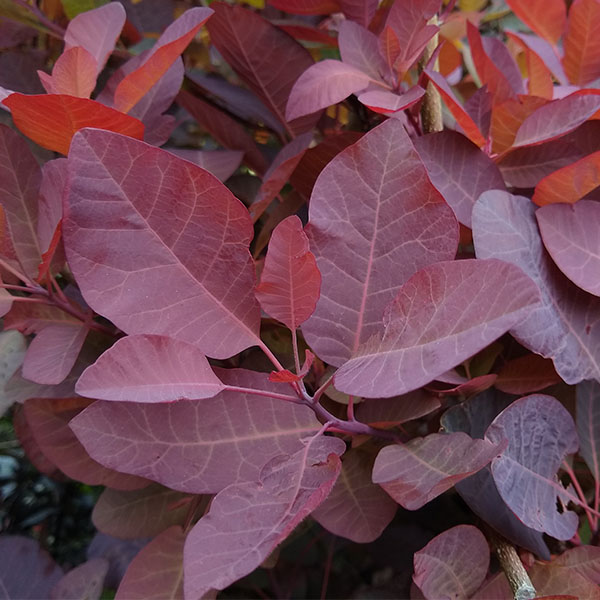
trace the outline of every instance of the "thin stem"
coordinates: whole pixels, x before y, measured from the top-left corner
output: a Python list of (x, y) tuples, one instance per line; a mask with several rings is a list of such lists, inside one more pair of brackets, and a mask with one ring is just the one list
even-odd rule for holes
[(347, 417), (348, 421), (352, 422), (356, 421), (354, 411), (354, 396), (350, 395), (348, 399), (347, 412)]
[(320, 402), (319, 401), (324, 392), (333, 382), (333, 378), (335, 373), (332, 373), (326, 380), (317, 390), (314, 395), (312, 399), (314, 403)]
[(12, 290), (25, 292), (30, 293), (36, 293), (36, 291), (26, 286), (15, 285), (11, 284), (6, 284), (2, 282), (0, 285), (0, 288), (3, 288), (8, 290)]
[(581, 502), (581, 507), (585, 510), (586, 514), (591, 530), (594, 531), (595, 529), (596, 518), (594, 516), (592, 510), (588, 505), (585, 496), (578, 480), (574, 472), (570, 466), (566, 461), (563, 461), (562, 468), (566, 471), (570, 478), (578, 496)]
[(284, 368), (279, 361), (263, 341), (264, 340), (258, 339), (258, 345), (278, 371), (284, 370)]
[(35, 287), (33, 283), (25, 274), (18, 271), (11, 266), (4, 260), (0, 259), (0, 266), (9, 272), (14, 275), (20, 280), (26, 283), (29, 287), (33, 288)]
[(223, 390), (242, 393), (278, 399), (298, 404), (305, 404), (304, 400), (297, 397), (264, 390), (249, 388), (238, 386), (232, 386), (226, 385)]
[(296, 328), (291, 330), (292, 337), (292, 341), (294, 357), (295, 364), (296, 374), (299, 374), (301, 369), (300, 364), (298, 352), (297, 333)]

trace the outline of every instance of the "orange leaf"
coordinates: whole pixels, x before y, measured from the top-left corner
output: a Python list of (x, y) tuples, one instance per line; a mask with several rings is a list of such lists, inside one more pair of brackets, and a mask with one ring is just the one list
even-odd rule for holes
[(566, 8), (564, 0), (506, 0), (506, 2), (513, 12), (518, 17), (536, 33), (541, 37), (554, 44), (558, 41), (562, 34), (565, 26), (566, 18)]
[(551, 100), (553, 97), (553, 81), (552, 74), (540, 56), (525, 44), (523, 40), (509, 31), (506, 31), (506, 35), (520, 47), (522, 48), (525, 54), (528, 74), (528, 91), (531, 96), (535, 96)]
[(96, 84), (97, 64), (96, 59), (86, 50), (82, 47), (76, 46), (65, 51), (58, 59), (53, 68), (51, 76), (41, 71), (37, 72), (44, 87), (49, 94), (66, 94), (82, 98), (89, 98)]
[(442, 45), (439, 57), (439, 70), (441, 74), (447, 77), (462, 65), (462, 56), (460, 52), (451, 41), (446, 40), (446, 42)]
[(102, 129), (119, 133), (141, 140), (144, 134), (144, 126), (142, 122), (93, 100), (58, 94), (28, 95), (14, 93), (2, 101), (11, 111), (14, 122), (19, 130), (42, 147), (67, 155), (73, 135), (79, 130), (86, 127)]
[(600, 185), (600, 152), (595, 152), (571, 164), (557, 170), (542, 179), (536, 186), (532, 201), (539, 206), (556, 203), (574, 203)]
[(527, 116), (528, 116), (541, 106), (547, 103), (547, 99), (530, 96), (520, 96), (517, 100), (512, 99), (494, 106), (492, 111), (491, 126), (492, 148), (494, 153), (501, 153), (508, 149), (513, 145), (517, 131)]
[[(157, 42), (158, 47), (153, 48), (150, 55), (140, 67), (125, 77), (117, 86), (114, 96), (114, 107), (123, 112), (128, 112), (154, 85), (168, 70), (182, 53), (198, 32), (201, 27), (214, 12), (210, 9), (200, 7), (189, 10), (173, 24), (178, 24), (179, 29), (188, 29), (184, 34), (167, 43), (161, 42), (165, 34)], [(186, 28), (186, 23), (195, 23), (190, 28)], [(175, 34), (168, 31), (164, 33), (171, 33), (170, 37)]]
[(600, 0), (575, 0), (570, 8), (568, 28), (564, 41), (564, 52), (563, 65), (566, 73), (571, 83), (582, 86), (600, 77)]

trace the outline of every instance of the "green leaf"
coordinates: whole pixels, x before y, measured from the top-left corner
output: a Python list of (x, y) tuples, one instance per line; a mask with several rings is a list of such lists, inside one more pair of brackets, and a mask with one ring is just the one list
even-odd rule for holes
[(66, 15), (69, 19), (72, 19), (79, 14), (99, 7), (108, 3), (109, 0), (61, 0), (64, 11)]

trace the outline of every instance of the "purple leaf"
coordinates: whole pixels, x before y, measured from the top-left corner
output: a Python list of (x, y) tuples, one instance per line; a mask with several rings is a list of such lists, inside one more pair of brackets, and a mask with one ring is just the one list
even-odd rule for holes
[(485, 53), (507, 82), (515, 94), (524, 94), (525, 92), (523, 79), (516, 63), (513, 57), (505, 44), (499, 39), (489, 36), (483, 36), (481, 42)]
[(551, 562), (556, 566), (565, 567), (578, 573), (597, 585), (600, 586), (600, 548), (596, 546), (578, 546), (567, 550)]
[(475, 92), (464, 104), (464, 108), (475, 124), (478, 129), (485, 138), (489, 137), (493, 100), (492, 95), (488, 90), (486, 84)]
[(519, 128), (514, 141), (513, 147), (519, 147), (535, 145), (554, 139), (572, 131), (586, 121), (600, 109), (600, 95), (583, 95), (573, 94), (564, 98), (553, 101), (540, 107), (525, 119)]
[(162, 334), (195, 344), (207, 355), (217, 358), (228, 357), (258, 342), (259, 312), (254, 295), (254, 267), (247, 247), (254, 234), (247, 210), (218, 180), (207, 172), (167, 152), (128, 137), (106, 131), (87, 129), (76, 134), (71, 145), (69, 160), (70, 185), (67, 212), (63, 229), (67, 257), (86, 300), (95, 311), (107, 317), (126, 333)]
[(326, 529), (332, 533), (358, 543), (368, 543), (378, 538), (396, 514), (397, 504), (381, 487), (372, 482), (371, 475), (373, 464), (373, 457), (360, 449), (352, 449), (343, 456), (342, 470), (331, 492), (320, 506), (312, 513), (312, 517)]
[(379, 83), (369, 76), (356, 68), (336, 60), (327, 59), (310, 66), (296, 81), (290, 93), (286, 111), (286, 118), (293, 119), (308, 115), (342, 101), (350, 95), (368, 87), (370, 83)]
[(133, 335), (121, 339), (100, 356), (98, 360), (84, 371), (76, 386), (76, 392), (83, 396), (96, 399), (148, 403), (171, 402), (178, 400), (196, 400), (213, 397), (225, 387), (220, 380), (216, 377), (203, 353), (194, 345), (165, 336), (149, 335)]
[(188, 536), (184, 550), (184, 593), (187, 600), (195, 600), (211, 588), (220, 590), (254, 570), (299, 523), (324, 501), (331, 490), (340, 472), (341, 464), (338, 455), (344, 453), (345, 445), (339, 438), (319, 436), (293, 455), (280, 457), (267, 464), (259, 482), (234, 484), (226, 488), (214, 498), (209, 512), (197, 523)]
[(385, 428), (395, 426), (424, 416), (438, 409), (441, 405), (439, 400), (424, 390), (416, 390), (400, 397), (377, 399), (372, 399), (360, 403), (355, 409), (356, 419), (375, 427)]
[(30, 398), (25, 403), (24, 408), (27, 422), (31, 429), (35, 440), (44, 454), (66, 475), (78, 481), (91, 485), (105, 485), (112, 488), (126, 490), (138, 489), (148, 484), (143, 479), (105, 468), (89, 456), (70, 429), (68, 424), (70, 419), (88, 405), (90, 401), (80, 398), (69, 398), (65, 399), (49, 398)]
[(524, 318), (539, 301), (538, 293), (534, 283), (519, 269), (503, 261), (467, 259), (434, 264), (419, 271), (402, 287), (398, 295), (385, 311), (384, 322), (385, 330), (383, 334), (374, 336), (358, 348), (353, 357), (338, 370), (335, 377), (336, 388), (344, 392), (365, 397), (388, 397), (404, 393), (420, 387), (480, 351)]
[(255, 205), (260, 204), (263, 209), (277, 196), (286, 183), (312, 141), (312, 133), (308, 132), (297, 137), (281, 149), (263, 177), (263, 181), (256, 198), (250, 209), (252, 213)]
[[(522, 522), (527, 526), (562, 540), (570, 539), (576, 532), (578, 525), (578, 515), (567, 509), (566, 504), (576, 497), (558, 481), (557, 471), (566, 455), (576, 452), (579, 445), (574, 423), (568, 411), (554, 397), (536, 394), (525, 397), (513, 403), (496, 417), (486, 432), (486, 439), (493, 443), (508, 440), (508, 446), (502, 455), (493, 460), (491, 467), (495, 483), (502, 498)], [(562, 508), (557, 509), (557, 501)]]
[(430, 182), (425, 169), (401, 123), (394, 119), (389, 119), (336, 156), (323, 170), (316, 182), (310, 202), (308, 234), (322, 277), (321, 296), (314, 314), (303, 326), (303, 332), (309, 344), (322, 360), (336, 366), (343, 364), (356, 350), (359, 345), (381, 330), (384, 309), (411, 275), (421, 268), (432, 263), (453, 258), (457, 248), (457, 224), (450, 208)]
[(50, 600), (69, 600), (75, 598), (84, 598), (87, 600), (99, 600), (102, 594), (104, 581), (109, 568), (109, 562), (103, 558), (94, 558), (74, 568), (64, 575), (52, 589), (49, 596)]
[(486, 577), (489, 565), (489, 547), (485, 536), (476, 528), (470, 525), (458, 525), (438, 535), (421, 550), (414, 555), (414, 571), (413, 580), (427, 599), (452, 598), (461, 599), (470, 597), (479, 587)]
[(54, 561), (48, 553), (40, 547), (37, 541), (21, 536), (5, 535), (0, 536), (0, 554), (3, 558), (0, 564), (0, 587), (4, 599), (37, 600), (41, 598), (49, 598), (51, 589), (63, 577), (63, 571)]
[[(173, 489), (191, 493), (215, 493), (235, 482), (256, 481), (263, 465), (276, 456), (297, 451), (302, 445), (302, 438), (318, 432), (319, 424), (311, 409), (277, 399), (224, 390), (217, 396), (199, 403), (186, 401), (154, 405), (131, 403), (97, 402), (73, 420), (70, 425), (88, 452), (103, 465), (118, 467), (121, 471), (146, 477)], [(252, 388), (280, 394), (290, 390), (286, 384), (268, 382), (267, 374), (239, 369), (216, 369), (218, 376), (226, 385)]]
[(358, 100), (373, 111), (386, 114), (391, 113), (396, 113), (409, 107), (416, 103), (424, 96), (426, 90), (416, 85), (403, 94), (397, 94), (380, 89), (374, 89), (363, 92), (358, 95)]
[(183, 525), (189, 509), (189, 503), (181, 501), (192, 498), (186, 495), (155, 484), (152, 484), (139, 490), (123, 491), (108, 488), (104, 489), (94, 507), (92, 514), (92, 520), (95, 527), (101, 532), (122, 539), (133, 539), (154, 537), (172, 525)]
[(224, 183), (239, 167), (243, 157), (243, 151), (227, 150), (222, 150), (206, 151), (190, 149), (170, 148), (164, 148), (168, 151), (183, 159), (187, 160), (208, 171)]
[(66, 322), (62, 324), (52, 324), (45, 327), (38, 333), (29, 346), (23, 365), (22, 373), (25, 378), (37, 383), (55, 385), (61, 383), (69, 374), (75, 363), (90, 329), (84, 323), (78, 322), (74, 323)]
[(423, 438), (416, 438), (405, 444), (398, 444), (387, 446), (381, 450), (377, 457), (373, 470), (373, 482), (380, 484), (393, 499), (408, 510), (417, 510), (462, 480), (483, 468), (496, 456), (501, 453), (506, 444), (503, 440), (492, 443), (482, 440), (472, 438), (461, 432), (448, 434), (431, 434)]
[(363, 26), (352, 21), (345, 20), (341, 23), (338, 35), (338, 42), (341, 59), (344, 64), (359, 70), (375, 81), (385, 82), (391, 86), (394, 82), (394, 76), (380, 51), (377, 36)]
[(120, 34), (126, 19), (126, 14), (121, 2), (111, 2), (103, 6), (80, 14), (70, 21), (64, 36), (65, 50), (78, 46), (84, 48), (97, 60), (97, 74), (102, 71), (113, 49)]
[(582, 289), (596, 296), (600, 296), (600, 216), (600, 203), (590, 200), (581, 200), (573, 204), (552, 204), (539, 208), (536, 212), (536, 217), (544, 245), (559, 268), (567, 277)]
[(133, 559), (128, 567), (116, 593), (115, 600), (146, 600), (164, 598), (183, 598), (183, 552), (186, 535), (180, 526), (173, 526), (164, 531), (144, 547)]
[(447, 130), (419, 137), (415, 141), (415, 147), (428, 172), (429, 177), (436, 188), (444, 197), (461, 223), (470, 228), (473, 205), (482, 192), (491, 189), (506, 189), (501, 174), (494, 162), (473, 143), (460, 133)]
[(528, 317), (512, 328), (511, 333), (522, 344), (534, 352), (553, 360), (556, 370), (566, 383), (573, 384), (585, 379), (600, 378), (600, 300), (584, 292), (575, 286), (560, 273), (544, 250), (535, 220), (535, 208), (529, 199), (498, 191), (489, 191), (484, 193), (476, 203), (473, 212), (473, 236), (476, 253), (479, 258), (498, 257), (519, 267), (535, 281), (541, 294), (543, 304), (532, 309)]
[(40, 247), (43, 251), (48, 249), (58, 223), (62, 217), (63, 209), (62, 202), (67, 182), (67, 159), (63, 158), (59, 158), (45, 163), (42, 168), (42, 178), (39, 193), (39, 199), (37, 233)]
[(41, 252), (37, 238), (38, 206), (38, 194), (42, 176), (40, 167), (23, 137), (5, 125), (0, 125), (0, 192), (1, 204), (8, 224), (14, 249), (25, 274), (32, 278), (37, 277), (38, 272), (37, 268), (41, 260)]
[(298, 216), (291, 216), (279, 223), (272, 234), (261, 275), (261, 281), (256, 290), (256, 295), (263, 308), (269, 315), (285, 324), (290, 330), (294, 330), (310, 317), (314, 310), (319, 297), (321, 276), (316, 264), (314, 255), (310, 252), (308, 240)]
[(221, 2), (214, 2), (211, 6), (216, 12), (207, 27), (211, 37), (211, 41), (231, 66), (248, 86), (267, 106), (293, 136), (312, 130), (320, 115), (315, 115), (290, 123), (286, 122), (316, 110), (316, 109), (291, 116), (285, 112), (288, 97), (298, 77), (313, 65), (313, 60), (308, 51), (299, 43), (258, 14), (240, 6), (231, 6)]
[(378, 0), (340, 0), (340, 8), (348, 20), (354, 21), (365, 27), (368, 27), (378, 7)]
[(576, 392), (577, 401), (576, 415), (577, 431), (580, 443), (580, 454), (585, 461), (593, 476), (595, 481), (600, 482), (600, 383), (597, 381), (582, 381), (577, 387)]

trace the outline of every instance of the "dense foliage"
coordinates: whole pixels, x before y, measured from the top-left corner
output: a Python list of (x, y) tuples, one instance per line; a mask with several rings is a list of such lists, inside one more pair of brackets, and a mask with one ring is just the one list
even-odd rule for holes
[[(512, 598), (517, 597), (600, 598), (600, 43), (600, 0), (458, 0), (277, 0), (197, 5), (173, 0), (14, 0), (0, 3), (0, 276), (2, 396), (4, 460), (0, 582), (7, 598), (97, 598), (114, 590), (117, 598), (312, 597)], [(92, 503), (95, 534), (84, 558), (75, 549), (92, 535), (85, 526), (71, 548), (62, 539), (72, 531), (60, 510), (87, 511)], [(19, 518), (18, 506), (38, 507)], [(38, 481), (25, 495), (22, 482)]]

